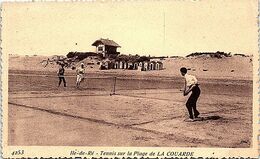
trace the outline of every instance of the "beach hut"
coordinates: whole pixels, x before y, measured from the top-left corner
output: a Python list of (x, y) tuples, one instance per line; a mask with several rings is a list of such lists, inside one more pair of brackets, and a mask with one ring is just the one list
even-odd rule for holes
[(143, 62), (139, 62), (138, 64), (138, 68), (142, 69), (140, 70), (143, 71)]
[(143, 62), (139, 62), (138, 65), (138, 66), (143, 67)]
[(156, 64), (156, 65), (155, 69), (158, 70), (162, 70), (163, 68), (163, 63), (161, 61), (157, 61)]
[(113, 62), (108, 59), (106, 59), (102, 61), (101, 66), (102, 69), (113, 69), (114, 67), (114, 62)]
[(100, 39), (95, 41), (92, 45), (92, 46), (96, 46), (96, 53), (102, 53), (103, 57), (115, 57), (119, 54), (121, 53), (119, 52), (117, 52), (117, 48), (122, 47), (117, 44), (117, 43), (112, 40), (106, 39), (102, 39), (102, 38)]
[(150, 70), (155, 70), (156, 61), (155, 63), (155, 61), (151, 61), (150, 63), (149, 61), (149, 67), (148, 65), (149, 69)]
[(136, 61), (133, 65), (133, 69), (136, 70), (138, 69), (138, 63)]
[(127, 69), (128, 67), (128, 63), (126, 62), (124, 62), (124, 69)]
[(144, 71), (148, 71), (149, 65), (149, 63), (148, 62), (144, 62), (143, 65), (142, 69), (143, 68), (142, 70)]
[(128, 62), (127, 65), (127, 69), (131, 69), (132, 71), (133, 67), (133, 63), (132, 62)]
[(124, 65), (123, 61), (120, 61), (119, 64), (119, 69), (123, 69), (124, 67)]
[(117, 60), (114, 64), (114, 69), (118, 69), (119, 67), (119, 62)]

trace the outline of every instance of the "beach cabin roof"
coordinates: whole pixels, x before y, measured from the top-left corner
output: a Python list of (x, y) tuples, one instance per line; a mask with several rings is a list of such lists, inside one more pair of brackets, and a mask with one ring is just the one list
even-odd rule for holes
[(112, 40), (106, 39), (101, 39), (103, 38), (100, 39), (95, 41), (92, 45), (93, 46), (98, 46), (100, 43), (107, 46), (121, 47), (121, 46)]
[(155, 65), (156, 61), (151, 61), (148, 63), (154, 63)]

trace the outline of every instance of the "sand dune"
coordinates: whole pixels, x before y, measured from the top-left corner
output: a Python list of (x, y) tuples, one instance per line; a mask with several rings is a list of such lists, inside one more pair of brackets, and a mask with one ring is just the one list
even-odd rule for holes
[[(199, 78), (213, 78), (220, 79), (218, 78), (237, 79), (244, 79), (251, 80), (253, 75), (253, 70), (252, 57), (246, 57), (234, 56), (232, 57), (226, 57), (221, 59), (208, 57), (186, 58), (168, 58), (161, 60), (164, 66), (164, 70), (149, 71), (143, 72), (145, 71), (129, 70), (114, 70), (116, 69), (108, 70), (99, 70), (99, 65), (97, 64), (97, 60), (88, 58), (81, 61), (87, 65), (87, 72), (93, 72), (117, 74), (133, 76), (137, 75), (144, 76), (164, 76), (168, 77), (175, 76), (180, 76), (179, 72), (179, 68), (183, 67), (190, 68), (189, 73), (195, 75)], [(43, 56), (27, 56), (9, 55), (9, 70), (25, 70), (49, 72), (56, 72), (58, 66), (55, 64), (49, 64), (46, 68), (41, 62), (51, 57)], [(66, 73), (74, 73), (75, 71), (67, 68)]]
[(162, 71), (161, 74), (178, 75), (179, 75), (179, 68), (183, 67), (190, 68), (190, 74), (194, 74), (198, 76), (198, 78), (232, 78), (247, 79), (251, 79), (253, 74), (253, 67), (252, 62), (250, 62), (251, 57), (229, 57), (220, 59), (214, 58), (202, 57), (204, 58), (195, 58), (191, 59), (187, 58), (183, 59), (166, 59), (164, 63), (165, 70)]

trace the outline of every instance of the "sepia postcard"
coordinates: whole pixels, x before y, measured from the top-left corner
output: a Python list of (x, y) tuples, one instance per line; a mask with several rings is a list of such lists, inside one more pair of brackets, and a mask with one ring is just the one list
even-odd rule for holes
[(2, 158), (66, 157), (97, 158), (196, 158), (226, 158), (231, 157), (258, 158), (259, 154), (259, 94), (258, 15), (258, 0), (252, 0), (140, 0), (128, 1), (106, 0), (90, 1), (45, 1), (1, 2), (1, 69), (2, 139)]

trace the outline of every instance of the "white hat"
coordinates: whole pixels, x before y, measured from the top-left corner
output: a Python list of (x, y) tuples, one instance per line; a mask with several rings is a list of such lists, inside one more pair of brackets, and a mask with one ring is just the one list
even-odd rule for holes
[(84, 65), (84, 63), (81, 63), (81, 65)]

